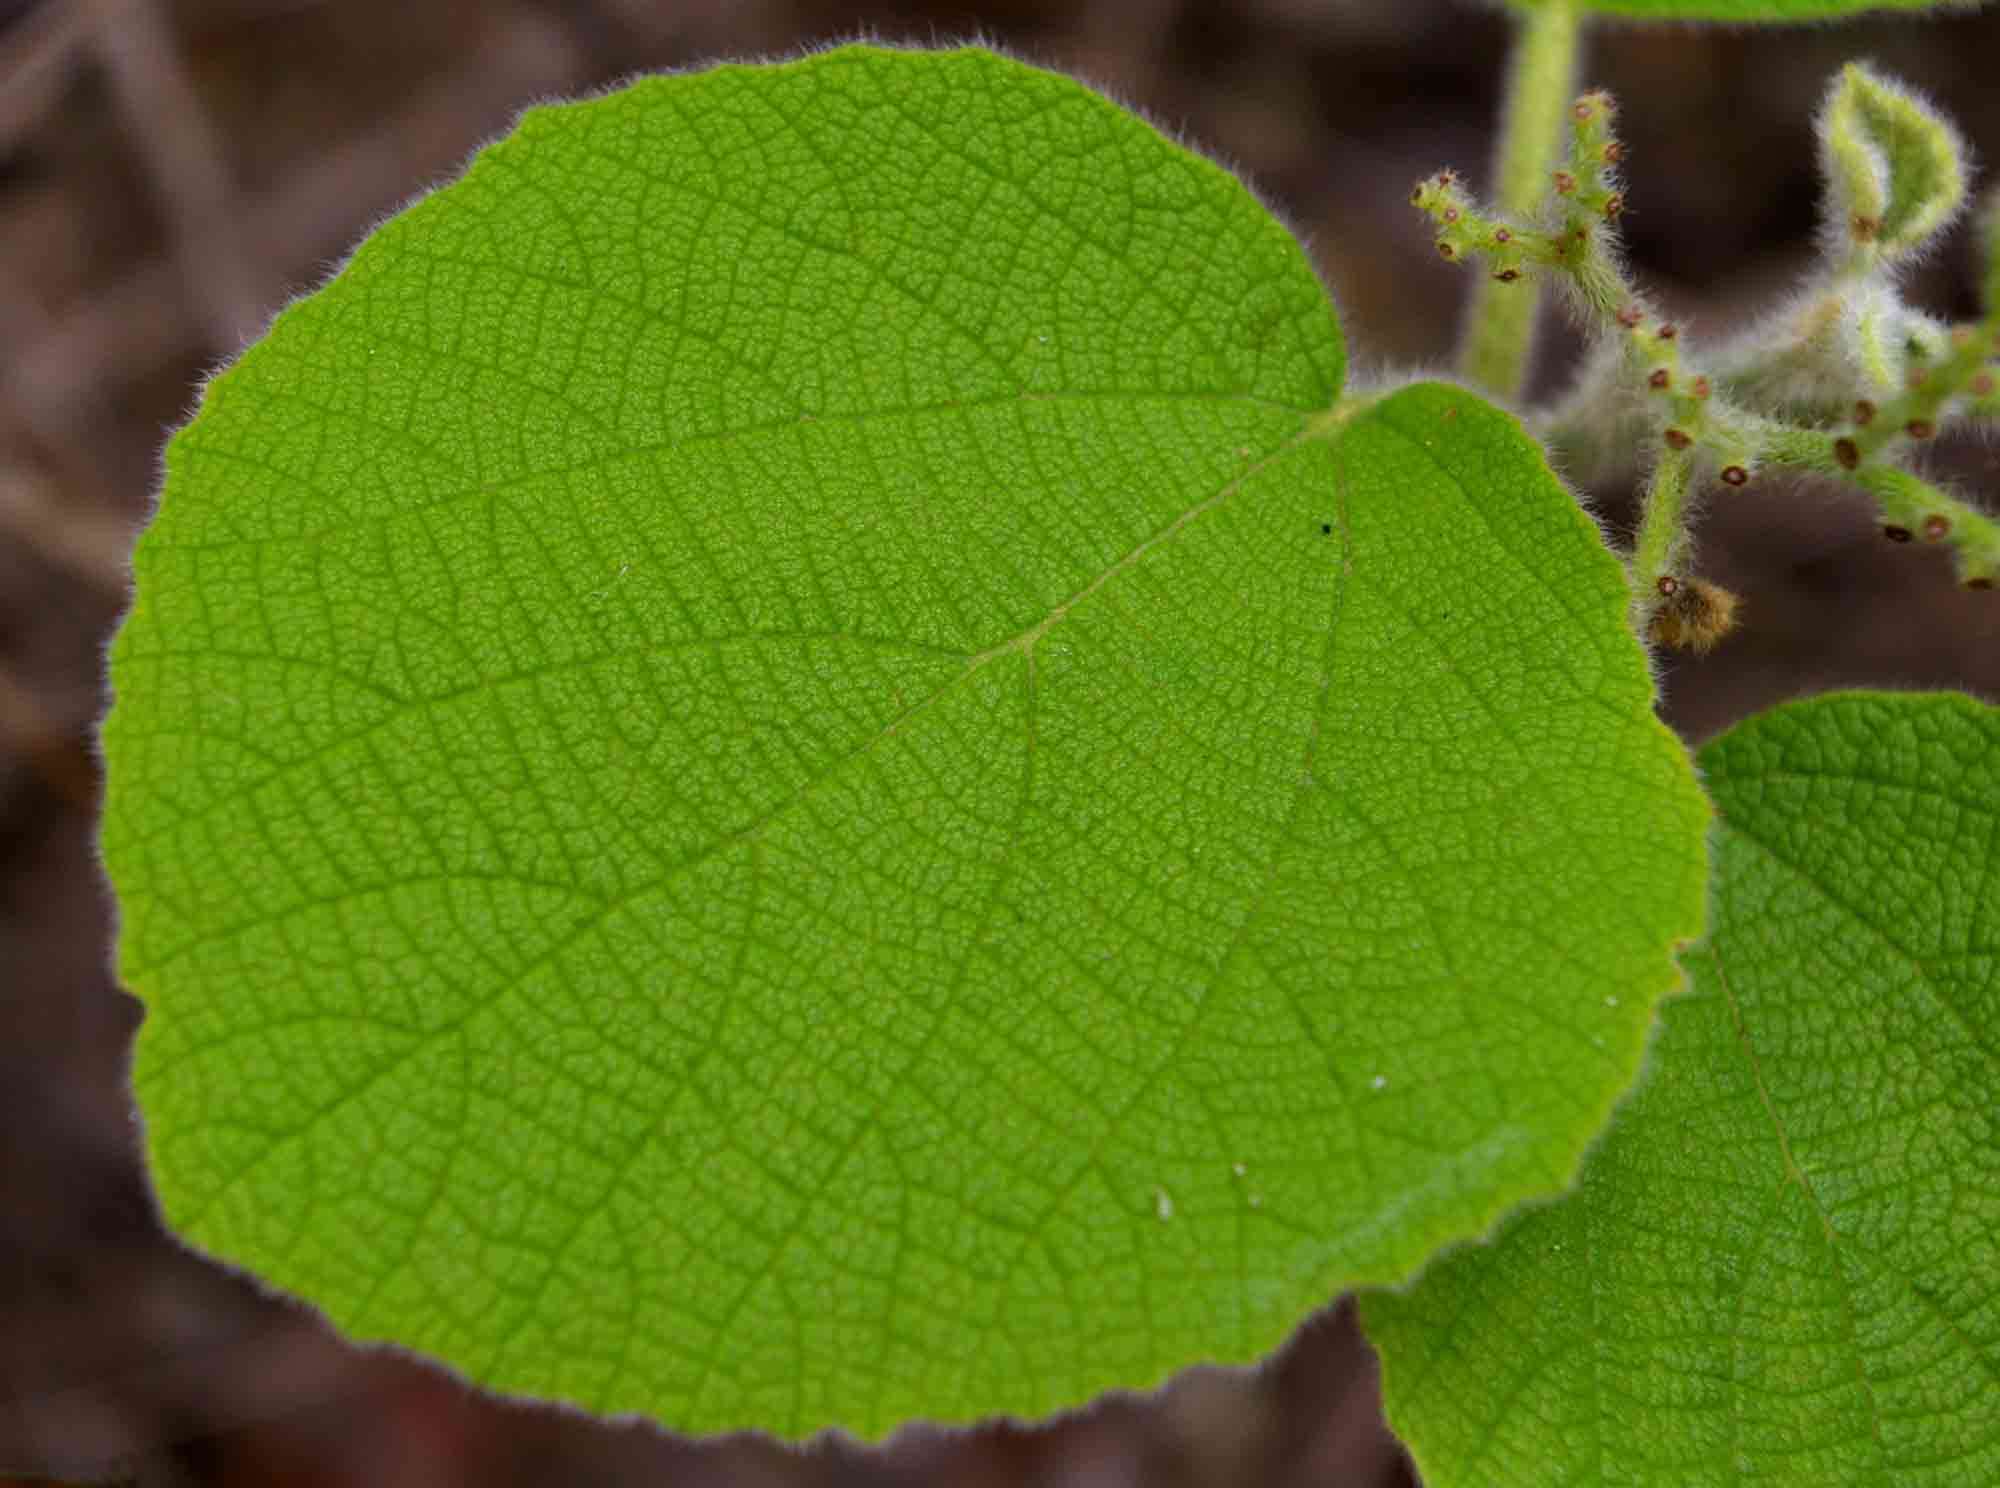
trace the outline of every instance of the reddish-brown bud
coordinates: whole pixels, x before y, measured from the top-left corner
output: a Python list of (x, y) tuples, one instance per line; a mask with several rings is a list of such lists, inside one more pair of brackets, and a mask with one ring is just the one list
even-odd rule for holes
[(1656, 607), (1648, 625), (1649, 636), (1655, 643), (1700, 654), (1711, 650), (1734, 629), (1738, 597), (1716, 585), (1698, 577), (1675, 581), (1671, 589), (1661, 586), (1663, 602)]
[(1835, 460), (1843, 469), (1852, 470), (1857, 468), (1860, 462), (1860, 452), (1854, 440), (1842, 436), (1833, 442), (1833, 453)]
[(1629, 329), (1637, 328), (1643, 322), (1643, 312), (1635, 305), (1626, 305), (1618, 311), (1616, 317), (1619, 323)]
[(1905, 431), (1911, 438), (1920, 440), (1932, 438), (1936, 433), (1936, 427), (1934, 423), (1923, 419), (1911, 419), (1905, 426)]
[(1559, 170), (1553, 173), (1553, 182), (1555, 191), (1559, 194), (1566, 195), (1574, 192), (1577, 184), (1576, 179), (1572, 174), (1566, 171)]
[(1668, 388), (1671, 382), (1671, 375), (1667, 368), (1662, 367), (1653, 371), (1648, 378), (1648, 386), (1655, 390), (1664, 390)]
[(1857, 214), (1851, 220), (1851, 231), (1856, 240), (1864, 243), (1873, 241), (1880, 231), (1881, 223), (1879, 219), (1865, 215)]
[(1909, 529), (1894, 525), (1886, 525), (1883, 529), (1883, 536), (1894, 543), (1909, 543), (1914, 536)]
[(1720, 472), (1720, 478), (1727, 484), (1734, 487), (1740, 487), (1746, 484), (1749, 478), (1749, 472), (1742, 466), (1731, 464), (1723, 468)]
[(1692, 440), (1688, 434), (1677, 428), (1669, 428), (1664, 432), (1663, 439), (1672, 448), (1676, 450), (1685, 450), (1691, 446)]
[(1521, 276), (1518, 270), (1510, 267), (1495, 272), (1492, 276), (1495, 280), (1504, 283), (1511, 283), (1517, 281)]
[(1709, 379), (1706, 375), (1698, 375), (1691, 386), (1693, 396), (1699, 400), (1707, 400), (1711, 395), (1711, 387)]
[(1424, 191), (1423, 183), (1419, 183), (1411, 192), (1410, 201), (1413, 206), (1422, 206)]
[(1613, 140), (1606, 143), (1602, 152), (1602, 158), (1605, 164), (1616, 164), (1623, 160), (1624, 152), (1624, 147), (1621, 141)]
[(1914, 367), (1907, 373), (1907, 384), (1912, 390), (1920, 388), (1928, 381), (1928, 370), (1922, 367)]
[(1922, 525), (1922, 535), (1926, 541), (1936, 542), (1945, 538), (1951, 530), (1951, 524), (1948, 518), (1941, 514), (1934, 513), (1926, 517)]
[(1504, 244), (1512, 242), (1512, 235), (1509, 229), (1503, 227), (1495, 228), (1494, 239), (1496, 243)]
[(1624, 209), (1624, 199), (1621, 193), (1613, 193), (1605, 201), (1602, 210), (1604, 217), (1609, 221), (1615, 221), (1622, 213)]
[(1657, 331), (1657, 338), (1661, 340), (1673, 340), (1677, 335), (1677, 326), (1670, 322), (1661, 324)]
[(1447, 206), (1441, 214), (1442, 220), (1447, 223), (1454, 223), (1458, 221), (1461, 215), (1457, 208)]
[(1661, 575), (1656, 582), (1656, 588), (1661, 597), (1671, 597), (1677, 592), (1680, 586), (1678, 579), (1671, 575)]
[(1446, 241), (1440, 240), (1436, 245), (1442, 257), (1448, 260), (1456, 257), (1456, 251), (1452, 244)]
[(1877, 413), (1877, 408), (1871, 401), (1861, 400), (1855, 403), (1853, 413), (1853, 422), (1858, 426), (1865, 426), (1871, 422)]
[(1574, 104), (1572, 112), (1575, 119), (1580, 122), (1589, 121), (1594, 115), (1590, 97), (1581, 98)]
[(1991, 395), (1995, 390), (1996, 385), (1994, 376), (1989, 372), (1982, 371), (1974, 376), (1969, 385), (1971, 392), (1977, 397), (1983, 398)]

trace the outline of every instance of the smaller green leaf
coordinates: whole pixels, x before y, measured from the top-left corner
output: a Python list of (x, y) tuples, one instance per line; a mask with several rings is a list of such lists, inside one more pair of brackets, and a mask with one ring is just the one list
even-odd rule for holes
[(1890, 264), (1918, 250), (1956, 215), (1967, 197), (1963, 150), (1954, 130), (1940, 115), (1902, 87), (1857, 64), (1848, 65), (1835, 84), (1817, 125), (1829, 187), (1829, 232), (1867, 262)]
[(1719, 813), (1712, 938), (1686, 960), (1693, 990), (1666, 1007), (1647, 1082), (1619, 1113), (1570, 1199), (1514, 1218), (1491, 1244), (1448, 1255), (1406, 1293), (1369, 1295), (1363, 1313), (1383, 1361), (1387, 1411), (1435, 1488), (1535, 1485), (1970, 1485), (2000, 1482), (2000, 880), (1994, 869), (2000, 788), (2000, 712), (1959, 696), (1852, 694), (1787, 706), (1742, 725), (1700, 753)]

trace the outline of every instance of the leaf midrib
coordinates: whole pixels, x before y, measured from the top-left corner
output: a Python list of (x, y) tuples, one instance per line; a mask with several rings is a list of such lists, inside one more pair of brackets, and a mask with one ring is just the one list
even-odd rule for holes
[[(894, 716), (876, 732), (746, 825), (662, 866), (658, 872), (605, 904), (606, 912), (665, 887), (734, 848), (761, 839), (766, 832), (982, 672), (993, 660), (1019, 652), (1032, 667), (1035, 646), (1079, 605), (1181, 535), (1201, 517), (1229, 502), (1248, 482), (1306, 442), (1334, 438), (1346, 422), (1324, 417), (1310, 422), (1237, 474), (1220, 489), (1190, 506), (1048, 611), (1041, 619), (1007, 639), (967, 657), (964, 668)], [(521, 680), (513, 676), (486, 680), (438, 697), (414, 699), (385, 713), (363, 730), (340, 736), (304, 757), (129, 845), (135, 849), (162, 836), (188, 830), (288, 772), (354, 745), (410, 716), (447, 702), (460, 702)], [(166, 958), (123, 967), (123, 974), (134, 980), (272, 920), (270, 916), (260, 916), (178, 945)], [(549, 675), (561, 669), (552, 666), (529, 676)], [(137, 652), (126, 659), (135, 660), (153, 653)], [(828, 639), (840, 639), (843, 632), (828, 632)], [(897, 644), (883, 636), (876, 643)]]

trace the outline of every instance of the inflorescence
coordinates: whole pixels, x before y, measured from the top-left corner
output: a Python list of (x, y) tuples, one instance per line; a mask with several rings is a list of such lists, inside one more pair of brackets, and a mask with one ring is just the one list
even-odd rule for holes
[(1636, 628), (1660, 645), (1705, 652), (1731, 630), (1737, 597), (1695, 574), (1687, 508), (1697, 477), (1740, 489), (1771, 466), (1814, 472), (1858, 488), (1876, 500), (1887, 539), (1950, 546), (1963, 585), (1985, 589), (2000, 581), (2000, 524), (1909, 470), (1907, 461), (1953, 422), (2000, 414), (2000, 198), (1985, 212), (1985, 315), (1950, 328), (1902, 303), (1893, 282), (1901, 268), (1955, 218), (1966, 197), (1962, 147), (1948, 124), (1919, 99), (1863, 68), (1852, 65), (1836, 83), (1819, 121), (1822, 161), (1829, 179), (1823, 268), (1796, 303), (1741, 339), (1703, 354), (1632, 285), (1622, 263), (1616, 225), (1625, 207), (1613, 100), (1602, 91), (1584, 94), (1571, 109), (1567, 152), (1532, 220), (1483, 208), (1449, 169), (1420, 181), (1410, 198), (1434, 223), (1437, 251), (1452, 262), (1480, 262), (1502, 285), (1542, 276), (1560, 288), (1573, 313), (1599, 336), (1599, 346), (1568, 393), (1539, 418), (1540, 431), (1560, 454), (1584, 466), (1641, 452), (1652, 465), (1635, 544), (1626, 558)]

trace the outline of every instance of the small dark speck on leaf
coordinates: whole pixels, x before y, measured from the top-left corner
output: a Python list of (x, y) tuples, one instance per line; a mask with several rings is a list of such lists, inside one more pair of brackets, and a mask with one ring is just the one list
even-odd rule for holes
[(1331, 535), (1333, 529), (1331, 523), (1323, 523), (1321, 526), (1322, 535)]

